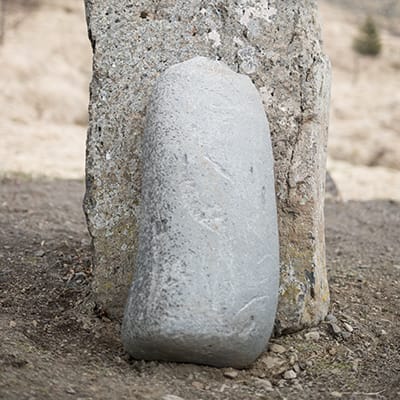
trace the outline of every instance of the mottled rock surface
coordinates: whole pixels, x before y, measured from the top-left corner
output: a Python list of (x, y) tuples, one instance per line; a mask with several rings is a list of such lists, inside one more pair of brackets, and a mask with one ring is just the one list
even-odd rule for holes
[(267, 119), (259, 93), (248, 77), (231, 71), (225, 64), (201, 56), (169, 68), (158, 80), (149, 102), (142, 144), (142, 192), (138, 217), (139, 235), (136, 270), (125, 313), (122, 335), (126, 350), (137, 359), (181, 361), (220, 366), (245, 367), (255, 360), (265, 349), (273, 328), (278, 299), (279, 279), (279, 250), (272, 149)]
[(86, 0), (88, 28), (94, 52), (93, 78), (91, 86), (90, 119), (87, 147), (87, 186), (85, 208), (94, 246), (95, 277), (94, 290), (96, 300), (110, 315), (121, 316), (134, 269), (134, 261), (137, 248), (137, 217), (141, 180), (140, 143), (143, 130), (145, 109), (152, 86), (159, 74), (170, 66), (199, 55), (222, 60), (234, 70), (249, 75), (261, 94), (270, 125), (275, 163), (275, 173), (279, 218), (281, 254), (281, 291), (277, 325), (278, 331), (290, 331), (319, 322), (327, 312), (329, 301), (325, 264), (323, 207), (329, 95), (329, 63), (321, 51), (320, 34), (316, 21), (316, 2), (303, 0), (257, 1), (247, 0), (233, 1), (167, 0), (160, 2), (152, 1), (108, 0), (100, 1)]

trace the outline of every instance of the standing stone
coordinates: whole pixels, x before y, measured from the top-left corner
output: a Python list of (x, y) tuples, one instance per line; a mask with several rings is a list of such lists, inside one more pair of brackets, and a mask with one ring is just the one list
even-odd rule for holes
[(151, 89), (160, 73), (170, 66), (200, 55), (224, 61), (231, 68), (249, 76), (260, 92), (270, 124), (274, 156), (280, 233), (281, 283), (277, 325), (278, 332), (291, 331), (320, 322), (328, 311), (329, 299), (325, 262), (323, 204), (325, 175), (330, 66), (321, 49), (320, 34), (316, 21), (316, 1), (296, 0), (277, 0), (261, 1), (251, 0), (227, 1), (173, 0), (157, 1), (105, 0), (101, 1), (85, 0), (89, 34), (94, 52), (90, 107), (90, 123), (87, 145), (87, 185), (85, 209), (94, 247), (94, 291), (96, 300), (110, 315), (121, 317), (134, 270), (134, 262), (137, 249), (137, 220), (141, 178), (140, 142), (143, 130), (145, 110)]
[(279, 285), (279, 251), (272, 150), (267, 120), (260, 96), (249, 78), (231, 71), (225, 64), (202, 57), (196, 58), (169, 68), (157, 81), (149, 103), (142, 143), (142, 192), (138, 217), (139, 233), (138, 251), (135, 276), (128, 300), (122, 332), (125, 348), (133, 357), (141, 359), (191, 362), (218, 366), (245, 367), (255, 360), (265, 349), (274, 325)]

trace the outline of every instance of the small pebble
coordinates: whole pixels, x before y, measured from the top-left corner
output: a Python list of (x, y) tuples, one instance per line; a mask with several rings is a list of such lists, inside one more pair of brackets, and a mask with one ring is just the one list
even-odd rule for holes
[(275, 357), (267, 356), (267, 357), (262, 359), (262, 361), (265, 365), (268, 370), (282, 366), (284, 363), (284, 361), (279, 358)]
[(10, 329), (11, 328), (15, 328), (17, 324), (16, 323), (15, 321), (10, 321), (9, 324)]
[(325, 319), (328, 322), (335, 323), (337, 322), (337, 318), (332, 314), (328, 314)]
[(301, 391), (305, 391), (304, 390), (303, 386), (299, 383), (296, 383), (293, 387), (298, 391), (303, 392)]
[(193, 387), (199, 390), (204, 390), (204, 384), (200, 382), (196, 381), (193, 381), (191, 384)]
[(263, 379), (255, 378), (255, 383), (259, 386), (261, 386), (264, 390), (268, 392), (272, 392), (274, 390), (272, 384), (269, 380), (265, 379)]
[(344, 340), (345, 338), (346, 340), (350, 338), (351, 337), (351, 333), (346, 331), (344, 332), (341, 333), (341, 334)]
[(224, 392), (227, 387), (227, 385), (223, 384), (220, 389), (219, 391), (222, 393)]
[(224, 376), (230, 379), (234, 379), (238, 377), (239, 374), (238, 371), (237, 371), (233, 369), (229, 369), (229, 370), (224, 371)]
[(295, 353), (291, 355), (289, 359), (289, 361), (290, 365), (294, 365), (297, 361), (298, 363), (298, 357), (296, 353)]
[(345, 322), (344, 321), (343, 325), (346, 330), (351, 333), (354, 331), (353, 327), (349, 324)]
[(330, 393), (331, 396), (335, 398), (342, 398), (342, 394), (340, 392), (334, 391)]
[(318, 341), (320, 338), (320, 332), (316, 331), (312, 331), (305, 334), (305, 339), (308, 340)]
[(296, 379), (297, 375), (295, 371), (293, 370), (288, 370), (284, 373), (283, 377), (285, 380), (289, 380)]
[(333, 323), (328, 324), (330, 325), (332, 331), (335, 335), (339, 335), (342, 332), (340, 327), (337, 324)]
[(282, 379), (278, 381), (278, 385), (280, 389), (281, 388), (285, 387), (286, 381), (283, 379)]
[(271, 344), (270, 347), (270, 351), (274, 353), (281, 354), (285, 353), (287, 350), (284, 346), (277, 344)]
[(46, 254), (45, 253), (43, 250), (39, 250), (35, 252), (35, 256), (38, 257), (42, 257)]

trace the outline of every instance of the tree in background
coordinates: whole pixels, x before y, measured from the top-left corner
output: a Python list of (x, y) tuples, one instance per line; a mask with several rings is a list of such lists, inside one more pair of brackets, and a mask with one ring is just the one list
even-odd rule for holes
[(360, 26), (359, 32), (357, 36), (353, 42), (353, 49), (358, 53), (362, 55), (371, 56), (375, 57), (380, 54), (382, 47), (379, 32), (375, 22), (372, 17), (368, 16), (365, 21), (363, 25)]

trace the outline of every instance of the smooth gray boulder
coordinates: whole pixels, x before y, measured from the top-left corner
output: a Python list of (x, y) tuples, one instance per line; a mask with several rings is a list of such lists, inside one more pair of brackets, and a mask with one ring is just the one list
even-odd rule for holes
[(125, 311), (122, 333), (124, 347), (135, 358), (190, 362), (218, 366), (245, 367), (256, 359), (265, 348), (273, 328), (278, 298), (279, 276), (279, 249), (272, 152), (268, 124), (260, 96), (249, 78), (231, 71), (225, 64), (202, 57), (197, 57), (191, 60), (171, 67), (157, 80), (148, 108), (142, 147), (143, 173), (141, 204), (139, 216), (139, 242), (136, 271)]

